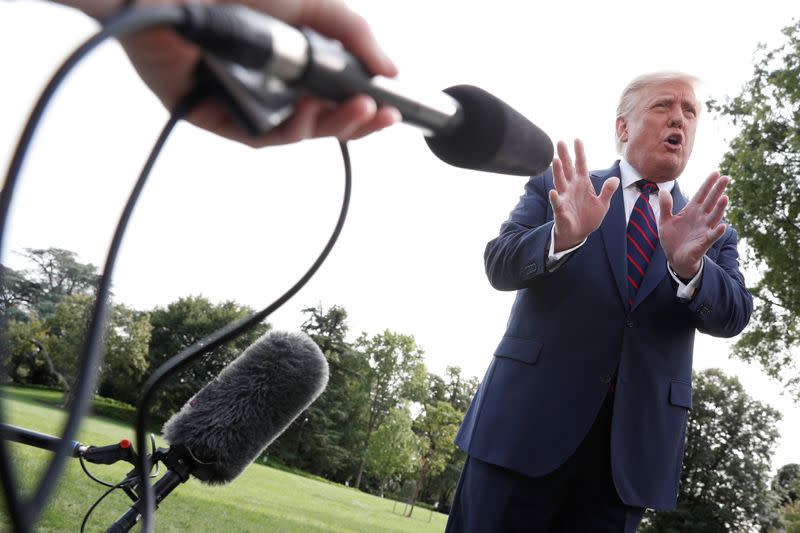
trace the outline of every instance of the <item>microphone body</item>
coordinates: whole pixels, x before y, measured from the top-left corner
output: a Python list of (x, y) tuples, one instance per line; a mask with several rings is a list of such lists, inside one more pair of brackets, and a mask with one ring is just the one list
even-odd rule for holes
[[(209, 484), (223, 484), (233, 480), (318, 397), (326, 387), (329, 373), (327, 361), (316, 343), (303, 333), (270, 332), (258, 339), (185, 404), (163, 427), (163, 436), (170, 445), (168, 450), (159, 450), (153, 458), (166, 464), (168, 470), (153, 486), (157, 504), (191, 476)], [(129, 531), (141, 517), (141, 498), (107, 531), (113, 532)]]
[(322, 36), (307, 28), (298, 29), (260, 12), (238, 5), (220, 6), (185, 6), (187, 22), (180, 30), (184, 37), (206, 50), (201, 77), (214, 87), (242, 125), (253, 135), (264, 134), (278, 125), (290, 115), (301, 90), (335, 101), (342, 101), (356, 94), (370, 94), (378, 103), (398, 108), (405, 122), (425, 129), (428, 145), (437, 157), (452, 165), (470, 169), (517, 175), (535, 175), (545, 170), (553, 159), (553, 143), (544, 132), (501, 100), (478, 88), (464, 85), (423, 96), (410, 91), (395, 80), (370, 74), (357, 59), (344, 49), (340, 43)]
[(236, 477), (324, 391), (328, 378), (328, 364), (318, 346), (307, 335), (299, 333), (271, 332), (260, 338), (185, 404), (163, 427), (163, 436), (172, 448), (185, 447), (196, 463), (191, 475), (202, 481), (212, 484), (227, 483)]

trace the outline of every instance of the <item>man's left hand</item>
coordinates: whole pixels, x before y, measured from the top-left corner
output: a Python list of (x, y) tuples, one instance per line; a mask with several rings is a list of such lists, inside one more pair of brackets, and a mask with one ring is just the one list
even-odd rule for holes
[(660, 212), (658, 228), (659, 238), (670, 266), (677, 276), (683, 279), (692, 279), (699, 271), (703, 257), (710, 247), (725, 233), (726, 225), (721, 222), (729, 198), (723, 193), (731, 179), (716, 171), (711, 173), (698, 191), (682, 210), (678, 214), (672, 215), (672, 198), (670, 193), (662, 190), (659, 194)]

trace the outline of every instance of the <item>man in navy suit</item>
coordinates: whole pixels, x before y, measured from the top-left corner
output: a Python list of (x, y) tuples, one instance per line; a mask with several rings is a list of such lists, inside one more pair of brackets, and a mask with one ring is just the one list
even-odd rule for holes
[(447, 528), (448, 533), (531, 532), (635, 532), (646, 508), (675, 508), (684, 445), (687, 414), (692, 404), (692, 353), (695, 330), (721, 337), (735, 336), (747, 325), (753, 304), (739, 269), (736, 232), (722, 222), (729, 178), (713, 171), (690, 201), (685, 200), (676, 181), (691, 155), (700, 107), (694, 92), (696, 78), (678, 73), (654, 73), (636, 78), (622, 93), (616, 119), (617, 147), (622, 159), (606, 170), (589, 172), (581, 142), (576, 139), (574, 165), (567, 146), (560, 141), (551, 170), (528, 180), (524, 195), (485, 252), (485, 268), (491, 284), (497, 289), (517, 291), (506, 330), (455, 441), (468, 455), (455, 496)]

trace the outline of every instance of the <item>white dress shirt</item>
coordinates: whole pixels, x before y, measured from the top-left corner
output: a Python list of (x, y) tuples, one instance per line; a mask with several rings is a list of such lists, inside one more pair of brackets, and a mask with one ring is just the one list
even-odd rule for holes
[[(626, 226), (640, 192), (635, 183), (642, 178), (638, 171), (623, 158), (620, 162), (621, 182), (626, 220)], [(677, 296), (682, 299), (691, 300), (702, 277), (703, 261), (697, 274), (687, 283), (682, 282), (667, 263), (668, 271), (677, 284)], [(554, 252), (554, 226), (552, 227), (550, 241), (550, 247), (547, 262), (547, 269), (552, 271), (558, 268), (562, 261), (567, 255), (581, 247), (586, 240), (574, 247), (560, 252)], [(657, 225), (660, 215), (660, 205), (657, 194), (651, 194), (648, 199), (653, 210)], [(675, 184), (674, 180), (657, 184), (659, 190), (671, 192)]]

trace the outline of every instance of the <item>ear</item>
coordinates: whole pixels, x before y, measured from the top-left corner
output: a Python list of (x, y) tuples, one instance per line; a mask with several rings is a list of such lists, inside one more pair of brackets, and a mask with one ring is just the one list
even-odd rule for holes
[(616, 134), (617, 138), (620, 142), (624, 143), (628, 141), (628, 127), (626, 119), (622, 116), (618, 116), (615, 123), (616, 129)]

